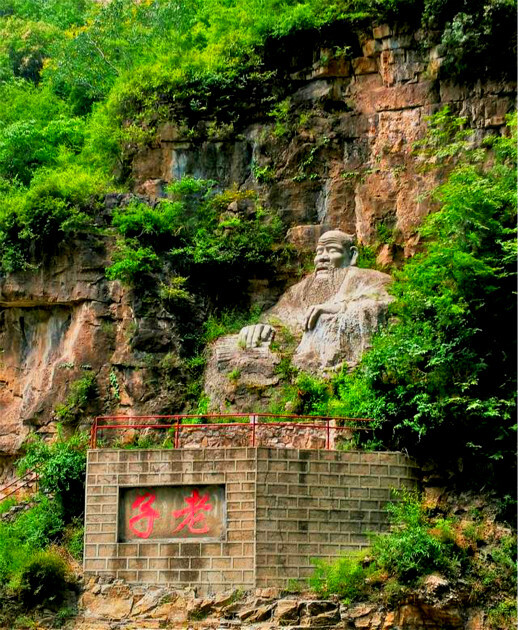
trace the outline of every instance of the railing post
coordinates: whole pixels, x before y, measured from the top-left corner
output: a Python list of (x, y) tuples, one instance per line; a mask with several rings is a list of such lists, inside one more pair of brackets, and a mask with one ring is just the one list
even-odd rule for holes
[(252, 442), (251, 446), (255, 448), (256, 442), (256, 417), (257, 416), (254, 415), (250, 416), (250, 422), (252, 425)]
[(326, 421), (326, 449), (329, 450), (330, 450), (330, 421), (328, 418)]
[(92, 450), (97, 448), (97, 434), (98, 418), (96, 417), (92, 426), (91, 446)]
[(175, 434), (175, 449), (178, 449), (179, 447), (180, 435), (180, 419), (181, 418), (177, 417), (176, 427)]

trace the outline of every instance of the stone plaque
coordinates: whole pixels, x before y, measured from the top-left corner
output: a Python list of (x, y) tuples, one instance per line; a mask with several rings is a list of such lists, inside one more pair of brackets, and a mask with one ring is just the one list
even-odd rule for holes
[(221, 485), (177, 486), (121, 487), (119, 497), (118, 542), (123, 542), (139, 540), (172, 540), (199, 539), (222, 540), (226, 530), (226, 516), (225, 487)]

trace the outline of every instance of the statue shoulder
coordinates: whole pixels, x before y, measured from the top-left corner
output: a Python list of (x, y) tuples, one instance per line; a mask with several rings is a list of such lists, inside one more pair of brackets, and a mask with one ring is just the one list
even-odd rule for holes
[(350, 278), (356, 280), (360, 280), (366, 282), (370, 281), (374, 284), (379, 284), (381, 285), (391, 283), (394, 279), (388, 274), (377, 270), (365, 268), (351, 267), (350, 266), (349, 271)]
[(393, 301), (387, 290), (388, 286), (393, 280), (390, 275), (376, 270), (353, 267), (348, 267), (346, 275), (339, 292), (341, 300), (356, 300), (366, 298), (387, 301)]

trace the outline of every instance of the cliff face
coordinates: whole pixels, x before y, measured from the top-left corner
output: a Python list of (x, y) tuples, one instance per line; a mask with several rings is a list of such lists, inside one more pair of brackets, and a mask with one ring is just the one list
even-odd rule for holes
[[(56, 410), (60, 404), (69, 404), (70, 413), (61, 412), (61, 418), (74, 424), (76, 412), (95, 414), (113, 411), (125, 413), (131, 408), (135, 413), (158, 412), (178, 406), (179, 375), (170, 382), (164, 367), (158, 374), (156, 365), (165, 355), (178, 349), (179, 344), (173, 316), (143, 303), (142, 297), (105, 278), (105, 268), (108, 263), (111, 238), (88, 237), (65, 244), (36, 271), (12, 274), (0, 280), (0, 345), (3, 349), (0, 370), (0, 406), (2, 413), (0, 452), (14, 454), (31, 429), (45, 435), (55, 433)], [(73, 393), (74, 384), (89, 378), (93, 383), (88, 401)]]
[[(467, 117), (479, 137), (502, 130), (506, 115), (514, 106), (515, 85), (481, 80), (475, 85), (455, 85), (440, 76), (441, 60), (438, 47), (426, 43), (427, 33), (393, 29), (385, 25), (360, 34), (345, 52), (340, 33), (289, 42), (276, 52), (277, 72), (285, 101), (271, 111), (249, 111), (234, 128), (214, 125), (201, 119), (194, 129), (169, 122), (158, 126), (155, 144), (137, 152), (130, 166), (137, 191), (159, 195), (165, 183), (186, 174), (215, 179), (226, 185), (258, 190), (265, 203), (283, 217), (287, 225), (324, 224), (355, 234), (363, 244), (379, 244), (378, 257), (382, 265), (413, 254), (417, 243), (416, 228), (432, 207), (425, 195), (436, 183), (436, 175), (421, 173), (412, 144), (424, 134), (427, 117), (446, 106), (459, 115)], [(295, 231), (291, 234), (295, 243), (303, 243), (307, 232)]]
[[(424, 45), (424, 33), (413, 33), (382, 26), (358, 35), (358, 41), (345, 52), (338, 33), (320, 41), (297, 42), (276, 53), (284, 83), (284, 102), (271, 112), (250, 110), (238, 127), (212, 126), (202, 119), (194, 134), (174, 121), (160, 123), (154, 143), (135, 152), (130, 165), (135, 191), (152, 199), (162, 195), (165, 184), (186, 174), (219, 181), (222, 186), (257, 190), (263, 203), (283, 216), (291, 240), (300, 247), (311, 247), (325, 224), (357, 235), (359, 242), (376, 246), (379, 263), (386, 264), (413, 254), (417, 245), (416, 229), (432, 206), (424, 194), (436, 184), (436, 175), (420, 173), (411, 144), (425, 133), (426, 117), (448, 104), (455, 113), (468, 116), (479, 137), (502, 130), (506, 113), (514, 106), (514, 85), (481, 80), (474, 86), (454, 85), (438, 77), (441, 63), (437, 48)], [(181, 342), (175, 314), (147, 301), (142, 294), (105, 279), (104, 271), (109, 261), (112, 236), (68, 242), (36, 270), (0, 278), (0, 405), (1, 411), (0, 452), (14, 454), (32, 427), (46, 434), (54, 432), (55, 407), (70, 398), (71, 385), (93, 372), (97, 392), (91, 401), (74, 403), (82, 414), (115, 413), (173, 413), (182, 410), (184, 373), (179, 361)]]

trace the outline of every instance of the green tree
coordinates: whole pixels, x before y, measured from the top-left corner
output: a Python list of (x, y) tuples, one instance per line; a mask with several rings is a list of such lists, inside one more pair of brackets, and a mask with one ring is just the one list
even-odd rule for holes
[(514, 291), (516, 275), (515, 265), (516, 177), (516, 127), (513, 122), (509, 137), (490, 138), (483, 152), (465, 148), (447, 180), (435, 193), (442, 209), (429, 217), (421, 231), (426, 244), (425, 251), (411, 259), (397, 276), (393, 288), (396, 299), (391, 310), (396, 320), (374, 340), (373, 347), (353, 375), (343, 374), (337, 381), (338, 399), (333, 406), (346, 415), (375, 417), (378, 421), (376, 433), (390, 447), (405, 448), (414, 453), (427, 453), (450, 464), (462, 459), (468, 473), (489, 482), (492, 473), (498, 476), (503, 489), (513, 476), (515, 437), (515, 340), (512, 332), (516, 315)]

